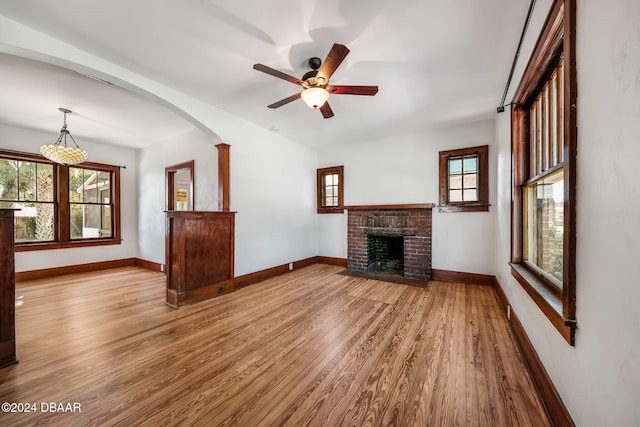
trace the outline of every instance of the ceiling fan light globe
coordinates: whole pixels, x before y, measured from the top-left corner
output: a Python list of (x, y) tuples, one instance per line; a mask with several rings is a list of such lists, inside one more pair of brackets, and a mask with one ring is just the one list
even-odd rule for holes
[(313, 87), (304, 90), (301, 94), (301, 97), (306, 104), (310, 107), (316, 109), (322, 107), (329, 97), (329, 92), (322, 88), (318, 87)]

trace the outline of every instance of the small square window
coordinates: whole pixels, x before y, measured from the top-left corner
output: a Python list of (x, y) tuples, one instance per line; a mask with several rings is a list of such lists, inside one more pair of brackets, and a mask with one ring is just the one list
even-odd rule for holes
[(440, 201), (439, 210), (443, 212), (488, 211), (488, 145), (463, 149), (444, 151), (440, 153)]
[(323, 168), (317, 170), (317, 200), (318, 204), (317, 209), (318, 213), (343, 213), (343, 166), (337, 166), (335, 167)]

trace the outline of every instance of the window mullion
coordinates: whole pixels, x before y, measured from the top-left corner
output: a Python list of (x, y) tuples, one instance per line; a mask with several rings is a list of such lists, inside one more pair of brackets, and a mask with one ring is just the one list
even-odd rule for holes
[(547, 133), (547, 124), (548, 120), (547, 111), (547, 94), (548, 82), (542, 90), (540, 96), (540, 117), (541, 121), (540, 125), (541, 129), (540, 160), (540, 173), (543, 173), (548, 168), (547, 153), (547, 146), (548, 142)]
[[(557, 92), (557, 125), (558, 123), (557, 135), (558, 141), (564, 141), (564, 76), (563, 71), (564, 65), (564, 60), (561, 60), (556, 72), (558, 81), (557, 83), (558, 87)], [(559, 143), (557, 147), (557, 157), (559, 163), (564, 161), (564, 145)]]
[(58, 216), (57, 220), (58, 234), (58, 240), (61, 242), (70, 242), (70, 211), (69, 188), (69, 167), (63, 166), (58, 166), (58, 192), (57, 196), (58, 200)]

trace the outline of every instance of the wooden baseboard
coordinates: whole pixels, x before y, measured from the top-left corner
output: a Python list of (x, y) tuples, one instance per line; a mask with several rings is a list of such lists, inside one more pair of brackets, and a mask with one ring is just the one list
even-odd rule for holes
[(458, 282), (481, 285), (494, 286), (495, 276), (482, 274), (460, 272), (445, 270), (432, 269), (432, 280)]
[(317, 256), (313, 256), (315, 257), (312, 257), (296, 261), (293, 262), (293, 270), (309, 266), (315, 264), (319, 262)]
[(568, 426), (575, 427), (575, 424), (570, 415), (538, 355), (535, 349), (513, 309), (503, 289), (498, 280), (494, 276), (494, 288), (506, 317), (507, 307), (509, 307), (510, 315), (508, 321), (515, 336), (517, 342), (523, 355), (550, 419), (555, 426)]
[(9, 339), (11, 340), (0, 341), (0, 368), (19, 363), (16, 357), (16, 350), (15, 339)]
[(291, 264), (293, 268), (291, 270), (289, 264), (284, 264), (259, 271), (240, 276), (233, 279), (235, 289), (238, 289), (285, 273), (308, 266), (319, 263), (344, 267), (346, 268), (347, 260), (342, 258), (314, 256), (312, 257), (292, 262)]
[(233, 279), (235, 283), (235, 288), (237, 289), (253, 284), (260, 282), (269, 278), (275, 277), (282, 274), (287, 273), (289, 269), (288, 265), (284, 264), (244, 275), (238, 276)]
[(136, 258), (135, 261), (135, 266), (143, 268), (150, 270), (161, 272), (165, 272), (163, 264), (158, 263), (138, 258)]
[(326, 257), (322, 256), (319, 256), (315, 258), (317, 258), (319, 263), (338, 266), (341, 267), (347, 268), (347, 259), (345, 258)]
[(290, 270), (290, 264), (284, 264), (244, 275), (233, 278), (235, 290), (237, 289), (260, 282), (269, 278), (275, 277), (293, 270), (301, 268), (318, 263), (318, 257), (312, 257), (301, 260), (295, 261), (291, 263), (292, 269)]
[(16, 282), (41, 279), (50, 277), (66, 275), (70, 274), (90, 272), (136, 265), (136, 258), (127, 258), (123, 259), (74, 265), (43, 269), (20, 272), (15, 272), (15, 278)]
[(174, 308), (178, 308), (182, 306), (204, 301), (233, 291), (235, 290), (235, 284), (233, 279), (220, 282), (215, 283), (189, 291), (183, 293), (179, 293), (174, 290), (167, 289), (167, 304)]
[(127, 258), (125, 259), (114, 260), (99, 262), (89, 263), (50, 268), (20, 272), (15, 272), (15, 278), (16, 282), (23, 281), (34, 280), (65, 275), (77, 273), (81, 273), (97, 271), (130, 266), (136, 266), (147, 269), (160, 272), (164, 272), (164, 265), (138, 258)]

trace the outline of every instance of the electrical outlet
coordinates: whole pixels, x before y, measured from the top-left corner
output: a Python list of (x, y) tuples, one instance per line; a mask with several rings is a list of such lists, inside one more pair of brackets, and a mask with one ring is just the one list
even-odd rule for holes
[(165, 272), (165, 265), (163, 264), (160, 265), (160, 270), (161, 272)]
[(507, 307), (507, 319), (510, 320), (511, 320), (511, 308), (509, 304)]
[(293, 268), (293, 263), (289, 263), (289, 271), (293, 270), (294, 266)]

